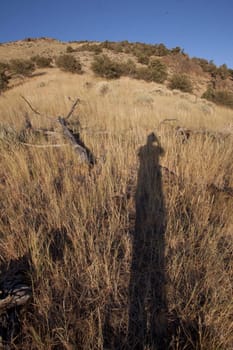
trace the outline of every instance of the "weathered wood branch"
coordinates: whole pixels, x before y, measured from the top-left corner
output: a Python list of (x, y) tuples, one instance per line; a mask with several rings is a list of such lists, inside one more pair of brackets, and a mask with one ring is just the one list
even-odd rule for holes
[(26, 102), (26, 103), (33, 112), (38, 115), (42, 117), (46, 118), (50, 120), (52, 120), (54, 119), (45, 115), (43, 115), (33, 107), (31, 103), (22, 95), (19, 96)]
[(59, 116), (57, 120), (61, 126), (63, 133), (63, 134), (70, 142), (73, 148), (83, 162), (85, 162), (91, 166), (93, 166), (96, 162), (96, 160), (94, 156), (91, 151), (87, 148), (80, 138), (79, 135), (75, 135), (67, 126), (66, 120)]
[(54, 148), (59, 147), (68, 146), (68, 144), (42, 144), (44, 145), (40, 144), (34, 144), (23, 142), (19, 142), (23, 145), (31, 147), (41, 148), (45, 148), (54, 147)]
[(176, 121), (178, 121), (178, 119), (174, 118), (165, 118), (167, 119), (163, 119), (160, 123), (159, 121), (159, 126), (167, 122)]
[(199, 136), (208, 137), (214, 140), (222, 140), (228, 137), (233, 136), (232, 133), (218, 132), (213, 132), (206, 130), (194, 130), (181, 127), (179, 127), (179, 126), (175, 128), (175, 134), (177, 137), (181, 137), (183, 143), (187, 142), (192, 136)]
[[(231, 132), (220, 132), (205, 130), (201, 130), (189, 129), (187, 128), (172, 124), (167, 124), (170, 128), (171, 132), (173, 132), (178, 139), (179, 137), (183, 144), (184, 143), (188, 142), (193, 136), (199, 136), (208, 137), (214, 140), (219, 140), (224, 139), (233, 135)], [(172, 118), (168, 118), (170, 119), (165, 119), (160, 122), (158, 126), (160, 127), (167, 122), (178, 121), (178, 119)]]
[(77, 98), (74, 103), (72, 107), (71, 108), (71, 109), (67, 115), (64, 119), (67, 120), (71, 117), (78, 103), (80, 103), (80, 99), (78, 98)]
[(35, 109), (33, 107), (29, 101), (22, 95), (20, 95), (21, 97), (26, 103), (34, 113), (41, 116), (41, 113), (39, 112)]
[[(96, 163), (96, 159), (93, 154), (90, 150), (81, 139), (79, 134), (76, 134), (68, 127), (67, 122), (72, 115), (77, 105), (81, 101), (78, 97), (73, 104), (69, 112), (66, 117), (62, 118), (63, 117), (53, 118), (48, 119), (53, 120), (54, 123), (58, 123), (62, 131), (63, 135), (69, 142), (76, 153), (78, 154), (81, 161), (86, 163), (90, 166), (92, 166)], [(30, 129), (30, 131), (35, 132), (42, 132), (48, 135), (54, 134), (59, 132), (51, 130), (43, 129), (39, 129), (33, 130), (31, 122), (27, 114), (26, 114), (25, 118), (26, 122), (26, 129)], [(60, 147), (68, 144), (54, 144), (40, 145), (24, 142), (20, 143), (26, 146), (41, 148), (52, 147)], [(38, 112), (24, 96), (20, 97), (25, 101), (32, 111), (38, 115), (42, 116), (40, 112)]]

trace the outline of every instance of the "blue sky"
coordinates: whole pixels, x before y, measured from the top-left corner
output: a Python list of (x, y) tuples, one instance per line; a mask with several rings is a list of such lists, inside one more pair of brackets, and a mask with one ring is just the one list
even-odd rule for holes
[(191, 56), (206, 58), (213, 61), (218, 65), (225, 63), (233, 69), (233, 0), (114, 0), (1, 0), (0, 15), (0, 42), (14, 41), (28, 37), (51, 37), (65, 41), (74, 40), (121, 41), (119, 40), (137, 41), (151, 43), (163, 43), (169, 48), (179, 46)]

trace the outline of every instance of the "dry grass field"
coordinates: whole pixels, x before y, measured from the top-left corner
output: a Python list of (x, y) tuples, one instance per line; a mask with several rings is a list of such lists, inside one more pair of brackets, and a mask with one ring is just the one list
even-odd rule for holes
[[(32, 299), (20, 312), (21, 331), (11, 334), (9, 349), (71, 350), (82, 349), (171, 349), (230, 350), (233, 346), (232, 258), (233, 244), (233, 165), (232, 160), (233, 138), (233, 110), (218, 107), (193, 95), (170, 91), (162, 85), (124, 78), (112, 81), (104, 81), (89, 74), (73, 75), (54, 68), (46, 70), (44, 75), (38, 75), (0, 95), (0, 272), (11, 262), (27, 266), (27, 279), (32, 287)], [(24, 131), (26, 112), (34, 129), (51, 128), (57, 116), (66, 116), (77, 96), (81, 101), (70, 120), (70, 128), (80, 133), (82, 139), (98, 160), (92, 168), (82, 163), (68, 143), (60, 136), (36, 136)], [(188, 139), (176, 130), (178, 126), (192, 131)], [(35, 114), (20, 96), (23, 95), (42, 116)], [(51, 144), (66, 144), (60, 147), (52, 147)]]

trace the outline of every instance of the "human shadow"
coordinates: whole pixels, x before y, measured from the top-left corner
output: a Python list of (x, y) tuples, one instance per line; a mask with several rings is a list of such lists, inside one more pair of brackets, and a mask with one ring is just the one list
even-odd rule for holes
[(136, 194), (136, 211), (135, 228), (133, 240), (131, 271), (129, 289), (129, 313), (127, 345), (127, 349), (143, 349), (149, 346), (151, 349), (162, 350), (166, 349), (168, 346), (166, 342), (167, 324), (167, 311), (165, 285), (164, 238), (166, 223), (166, 219), (164, 201), (162, 187), (162, 179), (159, 159), (164, 152), (155, 134), (152, 133), (148, 136), (146, 145), (140, 148), (138, 153), (140, 164), (138, 174)]

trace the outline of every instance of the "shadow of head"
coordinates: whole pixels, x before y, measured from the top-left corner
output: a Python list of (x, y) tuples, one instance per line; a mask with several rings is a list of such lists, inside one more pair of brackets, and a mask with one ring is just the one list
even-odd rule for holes
[(154, 132), (153, 132), (149, 134), (147, 138), (147, 144), (151, 144), (155, 142), (159, 143), (159, 141), (157, 137)]

